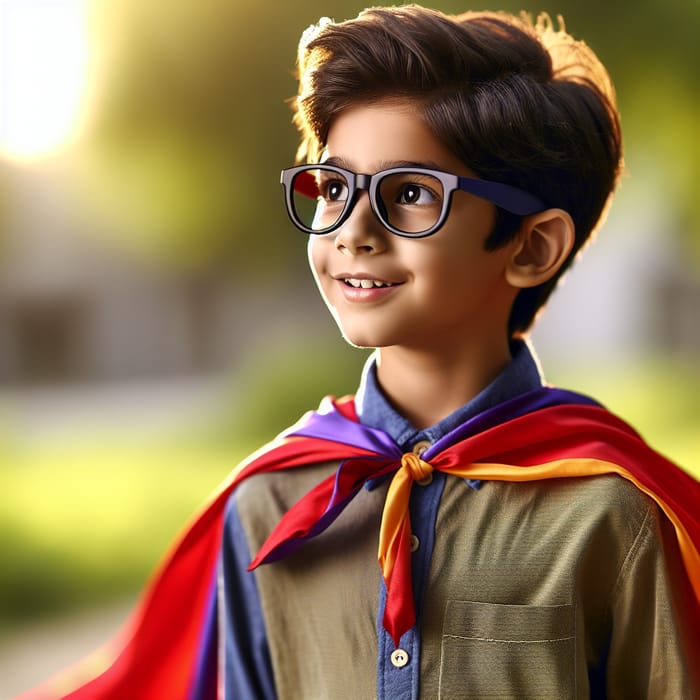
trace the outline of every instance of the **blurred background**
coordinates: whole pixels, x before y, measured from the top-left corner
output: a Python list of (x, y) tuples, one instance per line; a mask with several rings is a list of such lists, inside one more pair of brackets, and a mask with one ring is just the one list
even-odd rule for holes
[[(114, 630), (175, 532), (239, 458), (317, 403), (322, 394), (353, 392), (366, 353), (346, 347), (316, 294), (305, 261), (305, 240), (285, 219), (278, 180), (280, 169), (292, 163), (297, 143), (287, 100), (296, 92), (293, 70), (298, 36), (323, 14), (340, 20), (354, 16), (367, 3), (336, 0), (262, 3), (257, 0), (0, 0), (0, 698), (18, 692), (90, 650)], [(563, 14), (569, 32), (586, 39), (608, 67), (617, 87), (625, 134), (627, 171), (606, 225), (550, 303), (533, 337), (550, 381), (594, 395), (632, 422), (657, 448), (700, 475), (700, 210), (697, 206), (700, 156), (699, 2), (643, 0), (477, 4), (436, 0), (430, 5), (444, 11), (495, 9)]]

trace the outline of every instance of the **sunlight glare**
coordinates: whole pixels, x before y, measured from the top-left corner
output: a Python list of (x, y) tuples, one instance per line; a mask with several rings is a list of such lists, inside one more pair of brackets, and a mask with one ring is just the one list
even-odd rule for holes
[(38, 160), (58, 151), (72, 140), (78, 131), (87, 77), (87, 53), (86, 0), (0, 0), (0, 157), (18, 160)]

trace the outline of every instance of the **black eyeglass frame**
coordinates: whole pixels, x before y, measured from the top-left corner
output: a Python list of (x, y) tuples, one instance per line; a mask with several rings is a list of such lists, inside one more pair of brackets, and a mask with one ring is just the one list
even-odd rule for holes
[[(439, 170), (417, 167), (395, 167), (379, 171), (371, 175), (356, 173), (338, 166), (322, 164), (303, 164), (281, 170), (281, 181), (284, 189), (287, 212), (292, 223), (300, 230), (308, 234), (321, 235), (329, 233), (341, 227), (349, 217), (355, 205), (359, 191), (367, 189), (372, 211), (384, 227), (392, 233), (406, 238), (421, 238), (434, 234), (443, 226), (449, 213), (453, 192), (459, 190), (468, 192), (486, 200), (511, 213), (520, 216), (526, 216), (543, 211), (548, 208), (540, 198), (524, 190), (504, 183), (461, 176)], [(409, 173), (434, 177), (440, 181), (443, 187), (444, 194), (441, 212), (435, 224), (424, 231), (416, 232), (406, 232), (391, 225), (382, 212), (382, 201), (378, 194), (380, 181), (389, 175)], [(330, 226), (320, 229), (313, 229), (305, 225), (298, 216), (293, 202), (294, 190), (294, 179), (301, 173), (312, 169), (336, 173), (344, 177), (347, 182), (349, 193), (343, 210), (337, 220)]]

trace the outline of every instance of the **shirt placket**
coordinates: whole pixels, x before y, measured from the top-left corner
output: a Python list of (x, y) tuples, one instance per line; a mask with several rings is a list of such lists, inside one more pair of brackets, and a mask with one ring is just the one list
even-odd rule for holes
[[(417, 624), (401, 636), (397, 647), (382, 625), (384, 610), (386, 603), (386, 589), (382, 579), (378, 620), (378, 698), (396, 700), (416, 700), (419, 696), (421, 638), (419, 634), (422, 602), (427, 582), (434, 544), (435, 530), (438, 508), (444, 485), (445, 475), (435, 471), (426, 479), (415, 483), (411, 493), (410, 506), (411, 524), (412, 578)], [(431, 443), (420, 435), (406, 446), (420, 456)]]

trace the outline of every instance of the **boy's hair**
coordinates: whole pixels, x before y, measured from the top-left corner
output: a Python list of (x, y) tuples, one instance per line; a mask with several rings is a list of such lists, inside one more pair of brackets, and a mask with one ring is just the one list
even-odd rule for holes
[[(550, 207), (565, 209), (575, 223), (575, 244), (571, 254), (554, 278), (534, 288), (519, 291), (508, 322), (510, 335), (525, 334), (559, 278), (602, 219), (622, 166), (621, 134), (613, 86), (603, 65), (585, 44), (575, 41), (562, 29), (556, 32), (546, 14), (535, 22), (503, 13), (471, 12), (452, 17), (414, 5), (370, 8), (351, 21), (335, 23), (325, 18), (302, 35), (298, 56), (299, 84), (295, 120), (303, 138), (296, 158), (316, 162), (324, 148), (333, 118), (350, 105), (392, 99), (412, 101), (435, 136), (481, 178), (518, 186), (540, 197)], [(521, 218), (498, 209), (495, 227), (485, 245), (492, 250), (512, 239), (518, 232)]]

